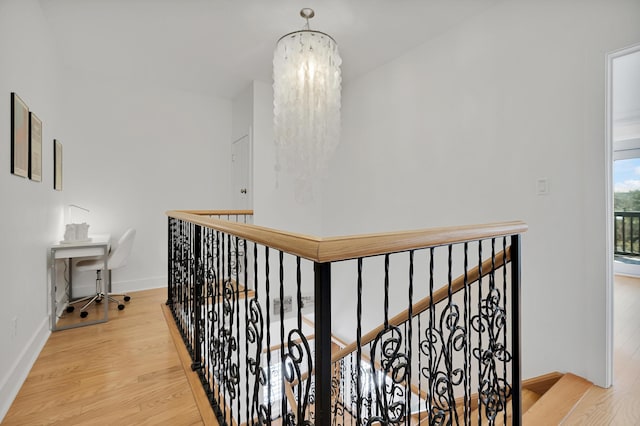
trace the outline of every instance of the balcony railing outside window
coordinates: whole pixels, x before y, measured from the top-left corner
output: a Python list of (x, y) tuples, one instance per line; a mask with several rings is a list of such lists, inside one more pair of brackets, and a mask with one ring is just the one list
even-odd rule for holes
[(614, 212), (614, 248), (615, 254), (620, 255), (640, 256), (640, 212), (628, 212)]

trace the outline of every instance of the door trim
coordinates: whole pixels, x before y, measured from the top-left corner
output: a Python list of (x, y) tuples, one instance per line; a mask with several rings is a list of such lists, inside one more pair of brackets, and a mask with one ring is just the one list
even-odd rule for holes
[(606, 116), (605, 127), (605, 174), (606, 238), (605, 244), (607, 257), (605, 270), (606, 276), (605, 303), (605, 334), (606, 338), (605, 359), (605, 387), (612, 387), (613, 381), (614, 339), (613, 321), (614, 283), (614, 249), (613, 245), (614, 229), (613, 223), (614, 219), (613, 198), (613, 120), (612, 116), (613, 86), (613, 61), (617, 58), (640, 51), (640, 44), (610, 52), (606, 57), (606, 99), (605, 112)]
[[(253, 183), (253, 131), (252, 126), (249, 126), (246, 133), (243, 134), (231, 142), (231, 163), (230, 181), (232, 187), (234, 184), (234, 164), (233, 166), (234, 145), (246, 138), (248, 145), (247, 171), (247, 193), (248, 191), (247, 200), (247, 205), (242, 208), (245, 209), (253, 209), (253, 200), (254, 202), (253, 191), (254, 186)], [(239, 208), (236, 204), (236, 194), (232, 193), (232, 198), (231, 200), (234, 205), (234, 208)], [(238, 189), (236, 188), (232, 188), (232, 192)]]

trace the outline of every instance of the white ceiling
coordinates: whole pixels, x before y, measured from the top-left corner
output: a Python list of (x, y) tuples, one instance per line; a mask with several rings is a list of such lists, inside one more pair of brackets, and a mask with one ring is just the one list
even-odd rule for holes
[(628, 121), (640, 122), (640, 50), (624, 56), (615, 58), (613, 62), (613, 110), (614, 120), (623, 122)]
[(301, 7), (315, 8), (316, 17), (311, 20), (311, 28), (328, 33), (337, 40), (343, 61), (343, 80), (347, 81), (377, 67), (459, 23), (504, 0), (211, 0), (40, 0), (59, 48), (59, 54), (68, 72), (91, 75), (103, 78), (162, 87), (168, 87), (232, 98), (254, 80), (271, 82), (272, 53), (276, 42), (283, 34), (303, 28), (304, 20), (298, 15)]
[(640, 50), (614, 59), (613, 64), (613, 135), (614, 141), (621, 140), (636, 140), (640, 139)]

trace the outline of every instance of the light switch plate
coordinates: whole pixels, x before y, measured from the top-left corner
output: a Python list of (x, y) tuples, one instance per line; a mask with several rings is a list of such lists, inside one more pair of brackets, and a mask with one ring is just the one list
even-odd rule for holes
[(548, 195), (549, 193), (549, 182), (547, 178), (538, 178), (536, 182), (536, 191), (537, 195)]

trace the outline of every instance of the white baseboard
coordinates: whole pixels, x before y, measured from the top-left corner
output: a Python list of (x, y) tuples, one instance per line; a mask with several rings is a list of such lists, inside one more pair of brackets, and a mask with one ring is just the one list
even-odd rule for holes
[[(112, 281), (112, 292), (116, 293), (140, 291), (145, 290), (166, 287), (167, 285), (167, 276), (161, 276), (157, 277), (151, 277), (142, 279), (123, 281)], [(90, 283), (83, 285), (76, 285), (74, 282), (73, 292), (74, 298), (89, 295), (95, 293), (95, 283)]]
[(125, 281), (112, 281), (112, 292), (117, 293), (130, 292), (153, 289), (158, 288), (167, 287), (167, 276), (161, 276), (157, 277), (151, 277), (142, 279)]
[[(48, 315), (42, 322), (38, 329), (31, 338), (10, 370), (11, 371), (2, 381), (0, 385), (0, 394), (2, 397), (0, 400), (0, 423), (5, 416), (18, 393), (23, 383), (26, 379), (32, 367), (51, 333), (50, 328), (50, 319)], [(159, 276), (136, 280), (112, 282), (112, 292), (131, 292), (159, 288), (167, 286), (167, 276)], [(87, 295), (95, 291), (95, 286), (91, 283), (90, 285), (74, 287), (74, 296)]]
[(634, 264), (629, 264), (617, 261), (614, 261), (614, 274), (627, 276), (634, 277), (640, 277), (640, 265)]
[[(0, 384), (0, 396), (0, 422), (3, 420), (10, 407), (27, 377), (32, 367), (51, 334), (50, 327), (50, 319), (48, 315), (42, 322), (23, 350), (10, 370), (10, 373), (4, 378)], [(112, 283), (112, 292), (131, 292), (156, 288), (167, 287), (167, 276), (160, 276), (137, 280), (121, 281)], [(74, 295), (88, 295), (95, 291), (95, 287), (92, 283), (91, 285), (74, 287)]]
[(42, 349), (46, 343), (51, 332), (49, 328), (50, 320), (47, 315), (42, 322), (36, 332), (29, 341), (10, 370), (10, 372), (4, 379), (0, 385), (0, 395), (2, 395), (0, 402), (0, 422), (3, 420), (20, 389), (27, 377), (33, 365), (37, 359)]

